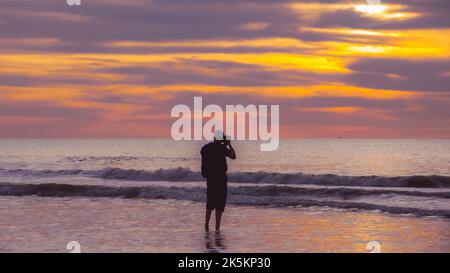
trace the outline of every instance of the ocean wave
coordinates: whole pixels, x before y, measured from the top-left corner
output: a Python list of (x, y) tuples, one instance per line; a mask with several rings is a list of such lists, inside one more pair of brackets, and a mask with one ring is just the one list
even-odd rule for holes
[[(325, 175), (317, 175), (298, 173), (278, 173), (256, 172), (235, 172), (228, 174), (229, 181), (236, 183), (253, 183), (276, 184), (308, 184), (319, 185), (342, 186), (359, 186), (382, 187), (397, 187), (430, 188), (450, 188), (450, 177), (433, 175), (431, 176), (410, 176), (394, 177), (372, 176), (341, 176), (329, 174)], [(100, 171), (100, 177), (106, 179), (115, 179), (139, 181), (200, 181), (204, 180), (199, 172), (195, 172), (187, 168), (161, 169), (155, 171), (151, 171), (114, 168), (110, 168)]]
[(71, 157), (66, 157), (62, 160), (57, 161), (60, 162), (68, 162), (75, 163), (92, 162), (99, 163), (97, 162), (106, 163), (130, 162), (133, 161), (156, 161), (161, 160), (173, 162), (182, 162), (192, 160), (200, 160), (200, 158), (178, 157), (151, 156), (69, 156)]
[[(205, 202), (205, 187), (171, 187), (155, 186), (133, 187), (117, 187), (94, 185), (75, 185), (50, 183), (42, 184), (32, 184), (0, 183), (0, 195), (7, 196), (27, 196), (31, 195), (45, 197), (97, 197), (120, 198), (164, 199), (187, 200), (198, 202)], [(294, 206), (305, 207), (324, 207), (351, 210), (378, 211), (396, 214), (410, 214), (420, 216), (436, 216), (446, 218), (450, 218), (450, 210), (434, 209), (428, 209), (412, 207), (404, 207), (374, 204), (365, 202), (349, 201), (318, 200), (313, 198), (299, 195), (295, 196), (273, 196), (273, 189), (266, 189), (265, 195), (261, 194), (263, 189), (258, 189), (255, 187), (229, 187), (228, 203), (235, 205), (258, 206), (283, 207), (290, 207)]]
[(11, 175), (30, 176), (43, 177), (58, 176), (79, 175), (96, 175), (97, 171), (90, 171), (78, 169), (55, 170), (44, 170), (24, 169), (0, 169), (1, 174), (5, 176)]
[(450, 191), (423, 191), (407, 190), (409, 191), (382, 189), (375, 188), (373, 189), (364, 189), (344, 187), (330, 188), (307, 188), (283, 186), (240, 186), (238, 187), (233, 187), (230, 193), (238, 195), (267, 196), (278, 196), (282, 197), (291, 196), (305, 196), (318, 198), (333, 197), (337, 197), (346, 200), (368, 196), (397, 195), (423, 197), (434, 197), (448, 199), (450, 198)]
[(154, 171), (138, 170), (131, 169), (111, 168), (107, 168), (102, 170), (98, 172), (98, 176), (104, 179), (117, 179), (121, 180), (142, 181), (200, 181), (204, 180), (204, 179), (199, 172), (195, 172), (187, 168), (183, 168), (179, 168), (167, 169), (159, 169)]
[[(330, 174), (318, 175), (299, 173), (271, 173), (270, 172), (234, 172), (228, 173), (229, 182), (240, 183), (275, 184), (285, 184), (335, 186), (353, 186), (376, 187), (396, 187), (419, 188), (450, 188), (450, 177), (446, 176), (430, 175), (429, 176), (421, 175), (391, 177), (379, 176), (343, 176)], [(199, 181), (204, 180), (200, 172), (193, 171), (187, 168), (183, 168), (179, 167), (170, 169), (146, 170), (125, 169), (117, 168), (107, 168), (100, 170), (29, 170), (25, 169), (7, 170), (0, 170), (1, 173), (20, 175), (29, 175), (41, 177), (65, 175), (76, 175), (87, 176), (105, 179), (137, 181), (170, 181), (174, 182)]]

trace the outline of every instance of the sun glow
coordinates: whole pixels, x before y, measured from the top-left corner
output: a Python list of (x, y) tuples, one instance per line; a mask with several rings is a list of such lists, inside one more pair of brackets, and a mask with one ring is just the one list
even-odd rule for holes
[(383, 5), (355, 5), (354, 8), (357, 11), (362, 13), (373, 14), (379, 14), (384, 12), (387, 8), (387, 6)]

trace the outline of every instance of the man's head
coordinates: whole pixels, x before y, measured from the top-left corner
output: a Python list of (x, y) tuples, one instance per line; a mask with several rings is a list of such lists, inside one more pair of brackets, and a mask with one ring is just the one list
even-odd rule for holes
[(223, 131), (219, 130), (217, 130), (214, 135), (214, 141), (217, 142), (224, 143), (224, 140), (226, 140), (226, 137)]

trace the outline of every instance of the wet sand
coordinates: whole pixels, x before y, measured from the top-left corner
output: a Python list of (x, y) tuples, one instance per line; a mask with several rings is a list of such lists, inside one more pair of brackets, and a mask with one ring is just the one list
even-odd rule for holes
[(377, 241), (380, 245), (380, 252), (450, 252), (450, 221), (437, 218), (423, 218), (385, 214), (373, 212), (354, 212), (316, 208), (272, 208), (233, 206), (228, 206), (223, 217), (223, 228), (219, 235), (214, 232), (214, 218), (211, 224), (212, 232), (208, 233), (203, 232), (204, 204), (187, 201), (127, 199), (117, 198), (65, 198), (27, 197), (9, 197), (1, 196), (0, 201), (0, 252), (69, 252), (66, 248), (68, 242), (75, 241), (80, 243), (82, 252), (369, 252), (366, 248), (369, 241)]

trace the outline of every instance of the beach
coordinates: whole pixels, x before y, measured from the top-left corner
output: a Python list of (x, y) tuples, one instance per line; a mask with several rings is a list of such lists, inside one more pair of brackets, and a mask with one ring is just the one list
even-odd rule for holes
[(74, 140), (42, 139), (12, 139), (0, 141), (0, 252), (68, 252), (67, 243), (79, 244), (82, 252), (368, 252), (368, 244), (381, 252), (450, 252), (450, 140), (350, 140), (283, 140), (278, 151), (262, 155), (256, 142), (235, 143), (237, 159), (229, 162), (227, 204), (222, 221), (221, 234), (203, 232), (207, 184), (200, 173), (200, 149), (204, 142), (175, 142), (170, 140), (120, 139), (92, 139)]
[(437, 218), (423, 218), (374, 213), (331, 210), (316, 208), (262, 208), (242, 206), (228, 206), (224, 215), (222, 231), (218, 236), (213, 230), (208, 234), (203, 231), (204, 204), (190, 201), (128, 199), (118, 198), (59, 198), (37, 197), (0, 197), (0, 252), (70, 252), (66, 248), (68, 242), (75, 241), (80, 243), (82, 252), (297, 252), (368, 252), (366, 245), (371, 241), (380, 242), (380, 252), (450, 252), (450, 221)]

